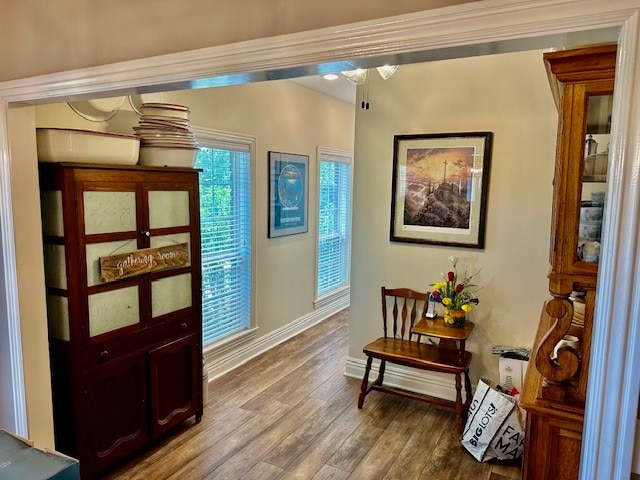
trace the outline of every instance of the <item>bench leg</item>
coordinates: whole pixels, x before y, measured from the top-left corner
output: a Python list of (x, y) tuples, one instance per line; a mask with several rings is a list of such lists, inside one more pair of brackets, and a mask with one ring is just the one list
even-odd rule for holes
[(461, 374), (457, 373), (455, 376), (456, 400), (455, 399), (456, 426), (458, 433), (462, 433), (464, 425), (463, 424), (463, 410), (461, 390), (462, 384), (461, 378)]
[(368, 381), (369, 376), (372, 364), (373, 357), (368, 356), (367, 362), (363, 379), (361, 386), (361, 390), (358, 401), (358, 409), (362, 409), (365, 397), (367, 393)]

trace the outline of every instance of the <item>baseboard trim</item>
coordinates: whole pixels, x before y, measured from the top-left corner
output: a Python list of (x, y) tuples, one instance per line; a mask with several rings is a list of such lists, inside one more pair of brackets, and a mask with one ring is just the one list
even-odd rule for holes
[(640, 478), (640, 461), (640, 420), (636, 420), (635, 438), (634, 445), (633, 453), (631, 470), (632, 476), (631, 480), (634, 480), (633, 474), (637, 476), (634, 478)]
[[(384, 384), (390, 386), (405, 389), (410, 391), (444, 399), (455, 401), (456, 394), (455, 387), (455, 377), (452, 375), (447, 375), (441, 376), (432, 372), (427, 372), (410, 368), (387, 363), (385, 371)], [(350, 357), (347, 360), (345, 375), (354, 378), (362, 379), (365, 372), (366, 360)], [(373, 381), (378, 375), (379, 361), (374, 360), (371, 372), (369, 377), (369, 381)], [(466, 394), (463, 386), (463, 402)]]
[(253, 335), (245, 339), (235, 342), (232, 348), (214, 349), (205, 353), (204, 358), (204, 368), (208, 374), (209, 382), (222, 375), (229, 372), (270, 349), (344, 309), (348, 307), (350, 299), (348, 294), (342, 296), (335, 301), (311, 312), (270, 333), (260, 337)]

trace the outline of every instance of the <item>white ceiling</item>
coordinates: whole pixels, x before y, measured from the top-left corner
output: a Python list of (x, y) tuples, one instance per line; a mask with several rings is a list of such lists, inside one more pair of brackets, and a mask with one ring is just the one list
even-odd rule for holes
[(326, 80), (321, 76), (312, 76), (293, 78), (290, 80), (294, 82), (323, 94), (334, 97), (340, 100), (354, 104), (355, 104), (356, 94), (356, 86), (340, 74), (337, 80)]

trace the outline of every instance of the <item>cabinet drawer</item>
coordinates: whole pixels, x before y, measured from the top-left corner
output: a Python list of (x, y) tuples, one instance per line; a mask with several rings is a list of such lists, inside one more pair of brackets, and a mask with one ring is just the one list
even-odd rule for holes
[(148, 328), (146, 332), (149, 345), (153, 345), (180, 337), (197, 333), (198, 320), (194, 315), (181, 318), (174, 319)]
[(131, 334), (124, 338), (115, 339), (111, 341), (92, 346), (88, 350), (88, 354), (84, 364), (88, 368), (108, 362), (135, 351), (148, 350), (159, 344), (168, 342), (183, 336), (196, 334), (199, 320), (195, 317), (190, 317), (180, 318), (165, 322)]
[(136, 351), (143, 350), (149, 346), (148, 336), (144, 330), (140, 330), (125, 337), (94, 345), (87, 349), (86, 353), (85, 364), (88, 368), (109, 362)]

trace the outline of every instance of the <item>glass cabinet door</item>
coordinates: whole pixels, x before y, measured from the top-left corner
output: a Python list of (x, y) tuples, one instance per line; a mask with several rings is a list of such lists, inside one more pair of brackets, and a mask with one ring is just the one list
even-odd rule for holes
[(584, 157), (578, 228), (577, 261), (598, 264), (600, 256), (600, 247), (609, 154), (612, 105), (612, 95), (590, 95), (587, 101), (586, 128), (586, 134), (584, 142)]
[(85, 184), (82, 192), (85, 258), (87, 295), (87, 309), (88, 335), (92, 338), (128, 327), (136, 326), (141, 327), (140, 298), (140, 284), (136, 281), (105, 283), (100, 277), (100, 258), (132, 252), (139, 248), (138, 241), (138, 216), (139, 208), (135, 183), (106, 184), (94, 182)]
[[(186, 185), (184, 189), (172, 189), (160, 184), (149, 186), (147, 193), (150, 239), (150, 248), (164, 247), (186, 243), (190, 260), (192, 255), (191, 244), (191, 199), (192, 193)], [(165, 272), (151, 277), (151, 318), (155, 318), (181, 310), (192, 307), (192, 276), (190, 268), (178, 268), (173, 271)], [(191, 267), (191, 261), (186, 266)]]

